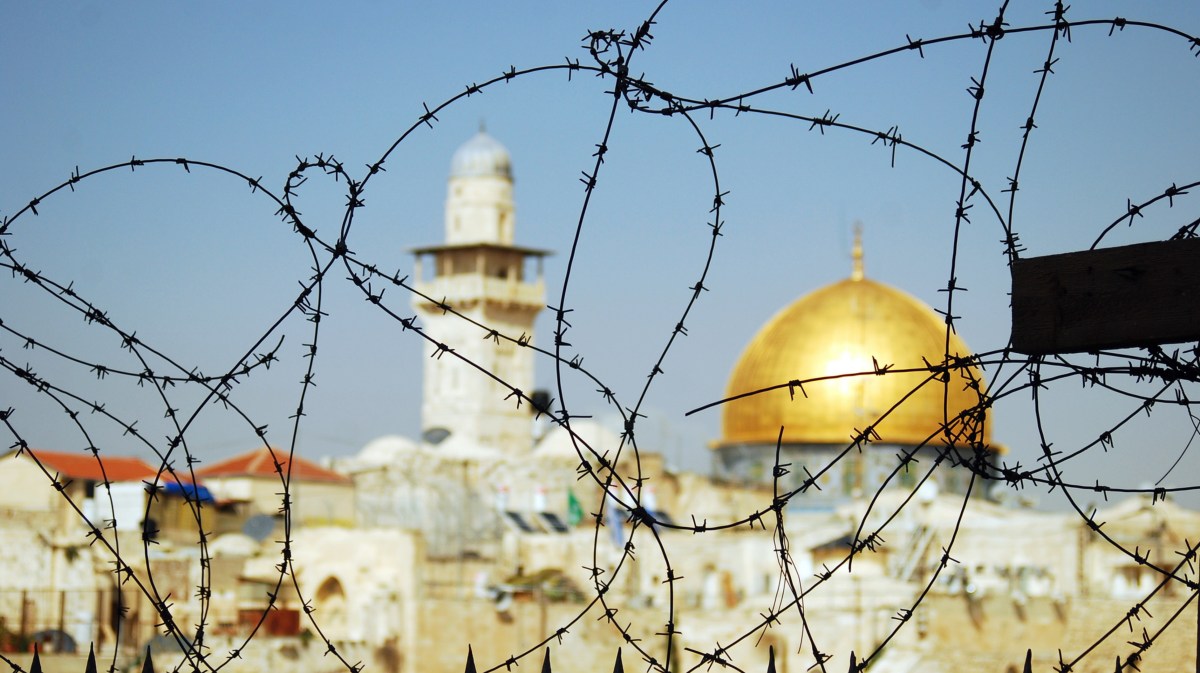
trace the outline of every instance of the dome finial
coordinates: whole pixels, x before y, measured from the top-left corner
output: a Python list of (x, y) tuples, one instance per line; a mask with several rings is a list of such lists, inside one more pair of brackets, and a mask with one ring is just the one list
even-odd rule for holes
[(486, 123), (484, 119), (480, 117), (479, 126), (479, 133), (486, 133)]
[(862, 240), (862, 226), (861, 222), (856, 222), (854, 226), (854, 241), (852, 251), (852, 269), (851, 280), (864, 280), (864, 270)]

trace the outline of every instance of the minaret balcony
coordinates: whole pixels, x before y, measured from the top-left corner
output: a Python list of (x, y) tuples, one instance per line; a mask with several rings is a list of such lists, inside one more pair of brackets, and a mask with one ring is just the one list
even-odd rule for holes
[[(493, 303), (509, 306), (520, 306), (541, 309), (545, 302), (545, 285), (542, 279), (532, 282), (524, 282), (509, 278), (488, 277), (477, 274), (464, 274), (462, 275), (445, 276), (417, 283), (414, 288), (419, 292), (431, 298), (434, 302), (444, 301), (452, 307), (459, 305), (472, 305), (482, 302)], [(432, 305), (417, 297), (414, 304)]]

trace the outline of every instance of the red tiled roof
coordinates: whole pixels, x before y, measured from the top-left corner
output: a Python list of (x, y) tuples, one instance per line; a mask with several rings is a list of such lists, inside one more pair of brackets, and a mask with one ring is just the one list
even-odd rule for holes
[[(198, 478), (230, 477), (242, 476), (279, 478), (276, 466), (276, 460), (281, 465), (284, 473), (288, 474), (289, 462), (288, 453), (284, 450), (263, 447), (225, 460), (194, 471)], [(351, 483), (350, 479), (343, 475), (324, 468), (297, 455), (291, 460), (290, 473), (291, 478), (296, 480), (341, 483)]]
[[(25, 453), (36, 457), (48, 471), (57, 472), (60, 476), (72, 479), (83, 479), (100, 482), (104, 481), (105, 477), (112, 482), (152, 480), (157, 471), (139, 458), (126, 456), (111, 456), (101, 453), (99, 462), (90, 452), (72, 453), (39, 449), (26, 449)], [(103, 473), (101, 469), (101, 460), (103, 464)]]

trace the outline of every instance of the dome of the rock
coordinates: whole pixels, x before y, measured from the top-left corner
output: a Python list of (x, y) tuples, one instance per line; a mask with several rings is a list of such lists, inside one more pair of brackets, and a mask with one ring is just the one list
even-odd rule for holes
[[(936, 451), (951, 441), (963, 456), (980, 446), (993, 450), (986, 406), (980, 398), (985, 386), (980, 369), (970, 361), (971, 351), (935, 311), (907, 293), (863, 276), (860, 244), (856, 242), (852, 277), (814, 291), (784, 308), (763, 326), (743, 351), (728, 380), (720, 436), (713, 444), (718, 454), (717, 474), (737, 480), (761, 481), (771, 479), (777, 444), (781, 446), (780, 463), (800, 462), (793, 467), (839, 474), (849, 492), (862, 487), (868, 475), (885, 479), (889, 464), (895, 464), (893, 447), (925, 447)], [(837, 455), (863, 437), (860, 448), (887, 448), (887, 456), (865, 456), (825, 469), (826, 459), (838, 464)]]
[[(855, 432), (871, 424), (881, 440), (889, 444), (918, 445), (938, 438), (946, 420), (959, 439), (966, 439), (974, 423), (954, 422), (961, 412), (978, 407), (980, 397), (972, 381), (982, 384), (981, 375), (975, 367), (954, 367), (971, 353), (957, 335), (951, 332), (947, 348), (946, 324), (928, 307), (900, 290), (866, 278), (850, 278), (819, 289), (783, 309), (762, 328), (742, 353), (729, 380), (727, 393), (730, 397), (793, 381), (804, 383), (735, 400), (724, 405), (721, 444), (776, 443), (782, 426), (785, 444), (847, 444)], [(939, 365), (950, 362), (949, 379), (944, 383), (927, 370), (928, 364)], [(982, 442), (989, 442), (987, 424), (983, 425)], [(874, 372), (885, 367), (889, 370), (877, 376)]]

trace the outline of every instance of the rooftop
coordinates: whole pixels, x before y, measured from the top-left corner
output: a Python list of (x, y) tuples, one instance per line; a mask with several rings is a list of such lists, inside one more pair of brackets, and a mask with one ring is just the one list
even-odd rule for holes
[(85, 452), (74, 453), (41, 449), (26, 449), (22, 454), (37, 459), (48, 471), (57, 472), (59, 476), (71, 479), (101, 482), (115, 482), (152, 480), (158, 471), (139, 458), (126, 456), (112, 456), (102, 453), (98, 456)]
[(270, 447), (264, 446), (252, 451), (238, 455), (196, 470), (196, 476), (202, 478), (237, 477), (268, 477), (277, 478), (281, 473), (290, 475), (291, 479), (302, 481), (341, 483), (350, 483), (349, 477), (327, 469), (298, 456), (289, 457), (288, 452)]

